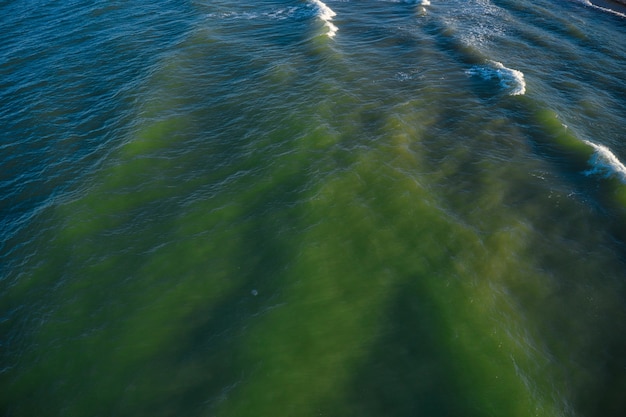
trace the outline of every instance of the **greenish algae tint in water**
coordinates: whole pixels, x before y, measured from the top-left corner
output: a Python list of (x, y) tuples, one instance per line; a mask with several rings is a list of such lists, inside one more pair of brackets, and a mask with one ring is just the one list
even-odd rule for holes
[[(528, 75), (525, 79), (498, 61), (510, 56), (511, 44), (522, 43), (538, 57), (549, 56), (555, 38), (577, 53), (589, 54), (607, 23), (582, 5), (558, 6), (600, 31), (588, 34), (555, 26), (562, 20), (551, 4), (470, 2), (447, 5), (389, 1), (354, 2), (194, 2), (187, 11), (164, 1), (162, 13), (131, 13), (138, 24), (159, 23), (167, 38), (167, 22), (187, 29), (170, 43), (154, 34), (162, 48), (148, 69), (129, 61), (129, 72), (144, 74), (119, 88), (121, 117), (103, 149), (96, 146), (94, 159), (74, 161), (74, 177), (61, 191), (40, 179), (50, 198), (7, 237), (0, 297), (0, 409), (5, 416), (445, 416), (622, 416), (626, 408), (626, 350), (623, 249), (624, 212), (619, 167), (589, 166), (597, 150), (589, 143), (594, 124), (567, 111), (553, 84), (573, 84), (571, 95), (590, 93), (580, 80), (594, 71), (566, 73), (564, 80), (544, 79), (545, 66), (562, 66), (558, 59), (537, 64), (532, 57), (509, 58)], [(624, 106), (611, 77), (598, 79), (597, 97)], [(605, 120), (608, 147), (624, 119), (607, 105)], [(610, 54), (600, 53), (608, 72), (625, 56), (617, 45)], [(88, 12), (96, 20), (125, 10), (120, 5)], [(35, 136), (25, 138), (45, 150)], [(30, 193), (27, 183), (18, 195)]]

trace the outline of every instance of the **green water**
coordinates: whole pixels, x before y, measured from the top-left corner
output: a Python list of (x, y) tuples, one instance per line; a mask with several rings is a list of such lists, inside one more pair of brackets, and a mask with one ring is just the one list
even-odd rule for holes
[[(479, 416), (619, 416), (625, 410), (626, 374), (626, 311), (623, 264), (624, 186), (618, 179), (583, 175), (594, 150), (577, 134), (593, 128), (582, 122), (569, 129), (543, 95), (512, 96), (498, 90), (497, 82), (469, 77), (465, 71), (484, 54), (462, 44), (435, 19), (414, 34), (405, 28), (415, 15), (392, 20), (402, 29), (379, 37), (368, 11), (360, 14), (354, 4), (352, 14), (341, 20), (336, 41), (325, 36), (319, 21), (306, 33), (274, 35), (275, 23), (231, 19), (214, 27), (197, 27), (156, 61), (154, 69), (132, 87), (120, 108), (131, 109), (98, 159), (75, 171), (75, 179), (8, 239), (6, 274), (2, 277), (0, 413), (7, 416)], [(295, 15), (295, 28), (308, 24), (310, 15)], [(212, 12), (212, 4), (197, 7)]]

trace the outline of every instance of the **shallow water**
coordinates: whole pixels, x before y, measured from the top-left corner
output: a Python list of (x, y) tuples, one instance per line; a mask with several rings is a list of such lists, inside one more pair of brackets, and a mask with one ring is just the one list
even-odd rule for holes
[(624, 263), (626, 228), (625, 148), (624, 17), (574, 1), (291, 1), (159, 1), (148, 6), (138, 2), (27, 2), (16, 0), (1, 4), (0, 65), (0, 117), (4, 128), (0, 148), (0, 346), (0, 407), (4, 416), (164, 415), (251, 416), (281, 415), (442, 416), (623, 416), (626, 411), (626, 311)]

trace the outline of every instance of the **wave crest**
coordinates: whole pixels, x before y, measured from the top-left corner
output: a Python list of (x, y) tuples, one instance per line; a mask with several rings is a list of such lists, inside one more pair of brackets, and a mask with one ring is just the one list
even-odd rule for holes
[(332, 22), (333, 18), (337, 15), (334, 11), (323, 2), (319, 0), (311, 0), (311, 3), (317, 8), (318, 12), (318, 18), (323, 21), (328, 29), (327, 35), (332, 38), (334, 37), (338, 29)]
[(585, 170), (585, 175), (599, 175), (605, 177), (605, 178), (614, 177), (618, 178), (622, 183), (626, 184), (626, 167), (608, 147), (585, 140), (584, 142), (593, 148), (594, 152), (589, 161), (592, 168), (586, 171)]
[[(595, 4), (591, 1), (587, 0), (577, 0), (581, 3), (588, 7), (590, 7), (599, 10), (603, 12), (612, 14), (618, 16), (622, 18), (626, 18), (626, 14), (620, 11), (621, 9), (620, 7), (619, 11), (617, 8), (605, 7), (602, 6), (603, 3)], [(619, 3), (614, 6), (617, 7), (619, 6)], [(609, 6), (609, 4), (606, 5)]]
[(509, 95), (523, 95), (526, 91), (526, 84), (524, 74), (520, 71), (505, 67), (502, 63), (494, 61), (489, 61), (489, 65), (475, 66), (466, 71), (466, 74), (473, 76), (478, 76), (484, 79), (498, 79), (500, 86), (509, 91)]

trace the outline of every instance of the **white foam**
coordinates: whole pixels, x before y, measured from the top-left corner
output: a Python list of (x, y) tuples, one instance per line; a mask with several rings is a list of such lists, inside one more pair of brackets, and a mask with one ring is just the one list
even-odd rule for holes
[(265, 14), (267, 15), (265, 16), (279, 20), (283, 20), (297, 16), (300, 12), (299, 8), (294, 6), (290, 7), (276, 10)]
[(291, 6), (292, 7), (280, 8), (265, 12), (242, 12), (232, 11), (209, 13), (207, 17), (212, 18), (236, 20), (253, 20), (260, 19), (283, 20), (295, 18), (305, 18), (313, 16), (317, 16), (317, 13), (313, 14), (310, 8)]
[(307, 6), (293, 6), (285, 8), (275, 9), (268, 12), (241, 12), (231, 11), (212, 13), (206, 15), (210, 18), (237, 20), (251, 20), (264, 18), (268, 18), (274, 20), (283, 20), (293, 18), (316, 17), (323, 21), (327, 29), (327, 36), (334, 37), (338, 31), (337, 27), (332, 21), (336, 14), (330, 7), (320, 0), (308, 0)]
[(602, 11), (605, 12), (613, 14), (623, 18), (626, 18), (626, 14), (619, 12), (619, 11), (608, 8), (603, 7), (599, 5), (594, 4), (588, 0), (580, 0), (578, 1), (589, 7), (591, 7)]
[(317, 8), (318, 12), (318, 18), (323, 21), (328, 29), (327, 35), (331, 38), (335, 36), (338, 29), (332, 22), (332, 21), (336, 14), (333, 10), (320, 0), (309, 0)]
[(386, 0), (393, 3), (400, 3), (416, 5), (427, 6), (431, 4), (429, 0)]
[(463, 44), (472, 48), (481, 51), (491, 43), (505, 36), (511, 27), (510, 22), (516, 21), (506, 10), (493, 4), (490, 0), (464, 0), (460, 8), (456, 7), (442, 8), (439, 13), (447, 27), (454, 31), (455, 35)]
[(593, 143), (585, 140), (584, 142), (593, 148), (595, 152), (590, 159), (589, 164), (593, 167), (589, 170), (585, 171), (585, 175), (600, 175), (606, 178), (611, 177), (617, 177), (622, 183), (626, 184), (626, 166), (618, 159), (616, 155), (612, 153), (610, 149), (605, 146)]
[(466, 71), (466, 74), (473, 76), (479, 76), (484, 79), (492, 79), (496, 78), (499, 80), (500, 86), (509, 91), (509, 95), (523, 95), (526, 91), (526, 85), (524, 75), (521, 71), (505, 67), (502, 63), (495, 61), (489, 61), (489, 65), (475, 66)]
[(251, 20), (259, 18), (260, 15), (258, 13), (248, 12), (239, 12), (229, 11), (227, 12), (221, 12), (211, 13), (207, 15), (210, 18), (228, 19), (239, 20), (239, 19), (246, 20)]
[(426, 5), (430, 5), (430, 1), (428, 0), (382, 0), (380, 1), (394, 3), (399, 3), (415, 5), (421, 5), (425, 6)]

